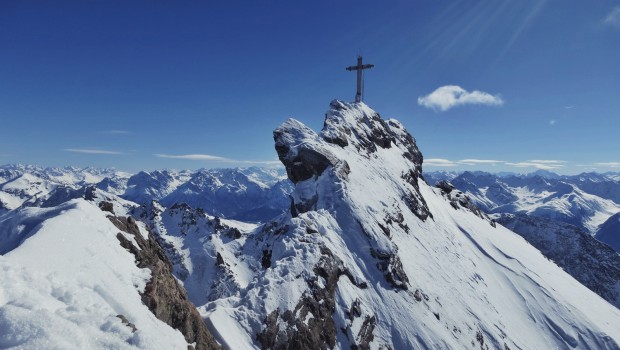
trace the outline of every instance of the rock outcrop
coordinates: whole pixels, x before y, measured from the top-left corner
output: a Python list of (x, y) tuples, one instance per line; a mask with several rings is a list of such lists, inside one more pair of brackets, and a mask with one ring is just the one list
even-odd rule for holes
[(117, 238), (122, 246), (135, 256), (137, 265), (142, 268), (147, 268), (151, 270), (151, 278), (142, 294), (142, 301), (158, 318), (172, 327), (181, 331), (188, 343), (195, 344), (195, 350), (202, 350), (221, 349), (209, 331), (194, 305), (188, 300), (185, 290), (178, 283), (172, 274), (172, 266), (158, 243), (154, 240), (150, 234), (145, 238), (133, 218), (127, 217), (108, 216), (109, 220), (120, 230), (130, 235), (137, 246), (122, 233), (118, 233)]

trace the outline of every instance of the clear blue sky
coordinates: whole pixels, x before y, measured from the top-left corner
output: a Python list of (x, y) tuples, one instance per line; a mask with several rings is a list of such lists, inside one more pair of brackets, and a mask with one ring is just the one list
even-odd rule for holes
[[(476, 169), (525, 172), (550, 167), (561, 173), (620, 170), (620, 0), (475, 1), (169, 1), (42, 1), (4, 0), (0, 2), (0, 163), (26, 163), (54, 166), (68, 165), (110, 167), (126, 170), (243, 166), (276, 160), (271, 131), (290, 116), (319, 130), (330, 99), (354, 100), (356, 75), (343, 69), (354, 63), (357, 53), (376, 66), (365, 75), (365, 102), (386, 118), (400, 119), (416, 139), (427, 161), (426, 170), (453, 170)], [(458, 86), (466, 91), (460, 106), (448, 103), (446, 111), (423, 102), (423, 97), (444, 86)], [(183, 159), (156, 156), (208, 155), (233, 160)]]

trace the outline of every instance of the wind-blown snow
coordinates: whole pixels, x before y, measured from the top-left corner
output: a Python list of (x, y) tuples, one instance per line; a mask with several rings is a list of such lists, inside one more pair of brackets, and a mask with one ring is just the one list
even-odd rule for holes
[[(455, 209), (439, 191), (418, 180), (419, 191), (432, 216), (423, 221), (406, 205), (404, 198), (419, 192), (403, 179), (416, 165), (403, 156), (407, 150), (403, 126), (392, 120), (387, 124), (395, 137), (390, 147), (376, 147), (376, 151), (367, 151), (364, 135), (374, 135), (372, 125), (368, 122), (376, 113), (365, 105), (336, 102), (336, 108), (327, 113), (331, 123), (350, 131), (345, 146), (326, 142), (324, 138), (337, 139), (337, 133), (327, 125), (320, 136), (295, 120), (288, 121), (277, 130), (291, 149), (288, 153), (293, 160), (302, 146), (314, 161), (321, 163), (319, 152), (330, 165), (321, 173), (297, 182), (292, 197), (302, 210), (296, 217), (284, 215), (238, 239), (239, 245), (202, 246), (213, 256), (218, 252), (224, 257), (222, 268), (242, 265), (251, 276), (236, 274), (228, 275), (239, 288), (227, 296), (208, 302), (199, 308), (219, 341), (235, 349), (260, 348), (256, 335), (266, 331), (275, 312), (277, 323), (274, 334), (292, 334), (326, 315), (308, 313), (302, 316), (304, 300), (328, 285), (328, 281), (314, 270), (323, 264), (328, 250), (348, 274), (338, 279), (334, 297), (335, 306), (333, 318), (337, 348), (346, 348), (368, 339), (372, 348), (415, 349), (480, 347), (522, 349), (584, 348), (599, 349), (617, 349), (620, 338), (620, 311), (586, 288), (550, 261), (518, 235), (502, 227), (494, 228), (489, 222), (464, 209)], [(386, 274), (379, 267), (383, 255), (399, 260), (407, 280), (398, 289), (386, 279)], [(289, 329), (284, 318), (288, 310), (303, 323)], [(367, 338), (369, 320), (375, 323)]]
[[(187, 349), (187, 344), (182, 334), (157, 319), (141, 301), (139, 291), (143, 290), (150, 276), (149, 269), (140, 269), (135, 265), (134, 256), (121, 247), (115, 235), (120, 231), (106, 218), (104, 213), (92, 204), (82, 199), (75, 199), (51, 209), (28, 209), (18, 214), (25, 221), (37, 224), (12, 232), (29, 238), (0, 258), (0, 348), (33, 349), (100, 349), (104, 348), (123, 349)], [(138, 329), (134, 333), (117, 315), (122, 315)]]

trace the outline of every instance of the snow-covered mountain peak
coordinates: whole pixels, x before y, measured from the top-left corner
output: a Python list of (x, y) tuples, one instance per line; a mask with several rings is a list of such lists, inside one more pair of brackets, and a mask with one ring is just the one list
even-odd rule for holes
[[(302, 348), (462, 348), (466, 346), (502, 348), (546, 348), (576, 346), (616, 349), (617, 333), (611, 325), (620, 315), (614, 308), (575, 281), (518, 236), (502, 227), (490, 226), (484, 215), (476, 216), (476, 209), (458, 190), (432, 188), (421, 180), (422, 156), (413, 139), (397, 120), (386, 121), (364, 104), (333, 101), (327, 114), (323, 130), (318, 134), (297, 120), (289, 119), (274, 131), (275, 148), (294, 186), (290, 213), (262, 226), (247, 237), (243, 249), (256, 272), (242, 302), (235, 298), (219, 300), (205, 310), (225, 344), (233, 340), (222, 333), (216, 323), (231, 324), (234, 319), (239, 328), (251, 332), (263, 348), (295, 347)], [(238, 263), (230, 253), (224, 261), (234, 267)], [(592, 306), (597, 304), (597, 319), (592, 312)], [(263, 270), (255, 268), (258, 260)]]
[[(294, 213), (322, 208), (330, 210), (334, 204), (334, 194), (346, 192), (352, 201), (385, 207), (393, 207), (394, 203), (382, 202), (383, 193), (394, 193), (394, 201), (404, 200), (408, 207), (421, 219), (425, 219), (430, 215), (427, 206), (419, 192), (418, 182), (422, 169), (422, 155), (416, 145), (415, 140), (397, 120), (385, 121), (374, 111), (363, 103), (349, 103), (335, 100), (330, 103), (330, 109), (327, 113), (323, 130), (318, 134), (300, 122), (290, 118), (274, 131), (275, 147), (291, 181), (297, 184), (296, 191), (292, 194)], [(320, 177), (327, 170), (329, 179)], [(370, 197), (373, 187), (379, 192)], [(394, 192), (385, 192), (389, 188)]]

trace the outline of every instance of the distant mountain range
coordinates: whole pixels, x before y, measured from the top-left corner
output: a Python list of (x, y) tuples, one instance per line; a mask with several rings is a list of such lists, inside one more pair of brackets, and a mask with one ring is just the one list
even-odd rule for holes
[(487, 213), (525, 214), (534, 217), (540, 217), (574, 225), (620, 252), (618, 214), (620, 210), (620, 173), (584, 173), (576, 175), (560, 175), (547, 171), (539, 171), (524, 175), (510, 174), (501, 175), (484, 172), (424, 172), (425, 180), (432, 184), (445, 179), (465, 193), (478, 206)]
[[(385, 120), (363, 103), (351, 103), (332, 100), (320, 133), (291, 118), (274, 130), (275, 151), (286, 170), (253, 168), (141, 172), (133, 175), (111, 170), (9, 166), (0, 167), (0, 330), (0, 347), (33, 348), (194, 349), (442, 349), (619, 349), (620, 337), (617, 287), (620, 267), (619, 254), (591, 236), (591, 230), (617, 212), (616, 202), (558, 178), (461, 173), (431, 187), (432, 174), (422, 175), (423, 157), (414, 139), (397, 119)], [(580, 227), (549, 220), (542, 215), (571, 220)], [(606, 230), (614, 231), (615, 221)]]
[(288, 194), (292, 191), (292, 186), (283, 168), (265, 168), (205, 169), (190, 171), (160, 170), (131, 174), (110, 169), (80, 168), (76, 167), (48, 168), (26, 165), (0, 165), (0, 212), (15, 209), (21, 206), (32, 206), (45, 201), (56, 193), (88, 186), (92, 186), (140, 204), (147, 204), (154, 200), (168, 206), (178, 203), (186, 203), (195, 208), (201, 208), (212, 215), (245, 221), (257, 222), (267, 220), (287, 210), (290, 205)]

